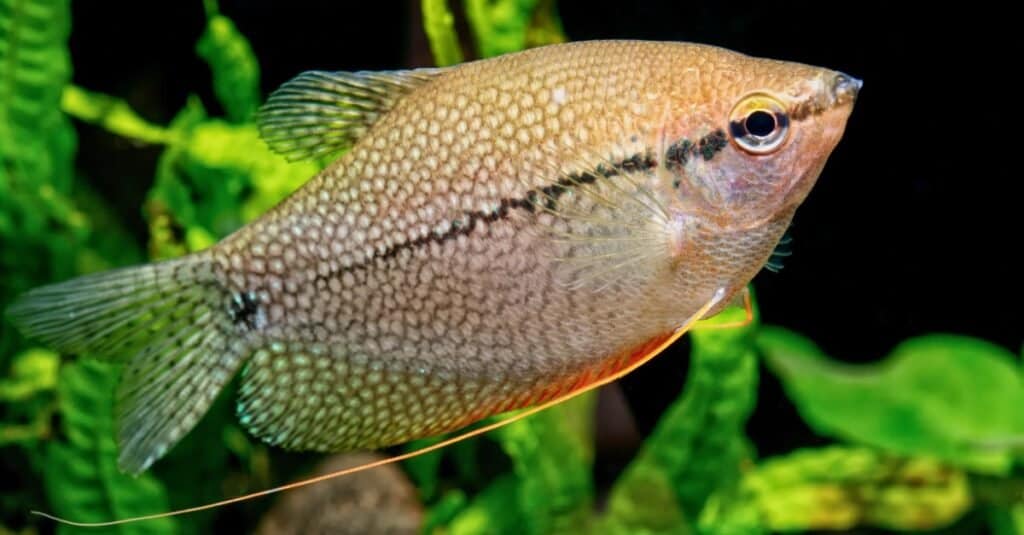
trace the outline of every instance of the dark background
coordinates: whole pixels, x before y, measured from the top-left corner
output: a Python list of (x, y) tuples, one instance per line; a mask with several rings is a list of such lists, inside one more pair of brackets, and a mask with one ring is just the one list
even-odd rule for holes
[[(852, 363), (879, 360), (904, 338), (932, 332), (950, 332), (982, 337), (1019, 353), (1024, 341), (1024, 299), (1017, 256), (1021, 248), (1020, 186), (1024, 115), (1016, 17), (972, 3), (945, 11), (835, 2), (793, 5), (762, 2), (753, 7), (663, 0), (634, 2), (603, 0), (559, 3), (563, 24), (570, 39), (629, 38), (696, 41), (720, 45), (750, 54), (827, 66), (862, 78), (866, 82), (844, 138), (796, 218), (792, 256), (780, 274), (763, 273), (755, 281), (764, 321), (788, 327), (814, 339), (832, 356)], [(199, 94), (210, 111), (217, 110), (207, 68), (192, 50), (205, 22), (200, 0), (167, 2), (73, 1), (72, 54), (76, 84), (124, 98), (147, 119), (165, 124), (182, 107), (189, 92)], [(335, 2), (248, 0), (220, 0), (221, 8), (251, 41), (261, 65), (264, 90), (269, 91), (304, 69), (355, 70), (429, 65), (416, 1)], [(139, 208), (153, 173), (157, 149), (141, 147), (80, 124), (79, 167), (116, 206), (142, 243), (146, 236)], [(682, 345), (622, 381), (622, 389), (636, 419), (637, 439), (649, 431), (664, 407), (677, 396), (686, 376), (686, 348)], [(750, 432), (762, 455), (821, 442), (801, 422), (772, 376), (765, 372)], [(613, 449), (601, 454), (612, 473), (623, 459)]]

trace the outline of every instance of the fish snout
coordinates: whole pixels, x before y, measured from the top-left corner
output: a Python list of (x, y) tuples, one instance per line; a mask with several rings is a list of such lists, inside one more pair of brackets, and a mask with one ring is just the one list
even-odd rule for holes
[(837, 73), (832, 80), (831, 91), (833, 102), (837, 104), (852, 102), (856, 99), (857, 95), (863, 84), (861, 80), (842, 73)]

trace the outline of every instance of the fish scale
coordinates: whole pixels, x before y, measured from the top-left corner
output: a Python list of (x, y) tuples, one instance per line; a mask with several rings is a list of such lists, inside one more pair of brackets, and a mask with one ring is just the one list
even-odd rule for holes
[[(10, 311), (26, 333), (65, 349), (103, 350), (130, 363), (119, 394), (120, 468), (134, 473), (146, 469), (198, 421), (223, 385), (241, 369), (238, 414), (247, 430), (276, 446), (323, 451), (377, 448), (457, 429), (487, 416), (560, 398), (640, 362), (702, 313), (720, 311), (764, 265), (841, 135), (860, 82), (829, 69), (751, 57), (704, 45), (626, 41), (598, 41), (545, 47), (444, 69), (353, 73), (305, 72), (273, 94), (260, 113), (260, 132), (271, 148), (292, 159), (343, 154), (282, 203), (206, 251), (165, 263), (94, 275), (30, 291)], [(745, 121), (756, 111), (773, 120), (770, 132), (749, 133)]]

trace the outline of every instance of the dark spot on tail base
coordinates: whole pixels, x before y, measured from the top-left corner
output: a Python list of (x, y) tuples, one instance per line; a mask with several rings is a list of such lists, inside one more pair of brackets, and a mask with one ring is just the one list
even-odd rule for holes
[(265, 313), (261, 307), (256, 293), (249, 291), (234, 294), (229, 305), (229, 314), (233, 322), (237, 325), (248, 331), (260, 329), (266, 324)]

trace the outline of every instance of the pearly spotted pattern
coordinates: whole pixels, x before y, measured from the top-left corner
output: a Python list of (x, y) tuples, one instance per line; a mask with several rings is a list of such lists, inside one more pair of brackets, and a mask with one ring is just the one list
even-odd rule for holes
[[(530, 52), (458, 67), (421, 86), (395, 105), (350, 151), (275, 210), (219, 245), (213, 253), (222, 279), (236, 294), (254, 294), (268, 325), (248, 333), (256, 350), (244, 370), (239, 407), (242, 422), (258, 435), (286, 447), (326, 451), (383, 446), (456, 428), (487, 415), (537, 402), (576, 384), (581, 377), (609, 372), (609, 362), (680, 324), (722, 284), (741, 285), (759, 268), (789, 216), (760, 230), (724, 240), (715, 253), (683, 267), (685, 283), (665, 266), (670, 254), (666, 219), (647, 195), (662, 193), (654, 170), (627, 171), (563, 193), (551, 209), (507, 205), (563, 177), (604, 166), (609, 169), (636, 154), (651, 153), (662, 135), (666, 93), (700, 99), (701, 77), (728, 80), (728, 73), (700, 71), (722, 51), (697, 47), (686, 49), (693, 79), (684, 81), (669, 68), (680, 60), (678, 46), (637, 43), (609, 43)], [(573, 238), (604, 237), (611, 249), (599, 241)], [(628, 264), (629, 271), (613, 269), (616, 262)], [(650, 261), (629, 263), (626, 254)]]
[[(147, 468), (190, 430), (240, 368), (239, 415), (244, 425), (259, 437), (284, 447), (328, 451), (381, 447), (458, 428), (486, 416), (555, 398), (623, 369), (652, 349), (713, 299), (740, 291), (763, 265), (842, 134), (861, 82), (827, 69), (750, 57), (713, 47), (678, 43), (598, 41), (546, 47), (445, 69), (372, 73), (305, 73), (271, 96), (261, 116), (261, 132), (272, 148), (290, 157), (348, 151), (283, 202), (208, 250), (170, 261), (95, 274), (31, 290), (9, 308), (10, 316), (24, 333), (63, 351), (97, 355), (126, 363), (118, 395), (119, 467), (135, 474)], [(769, 153), (743, 149), (744, 113), (765, 103), (787, 119)]]

